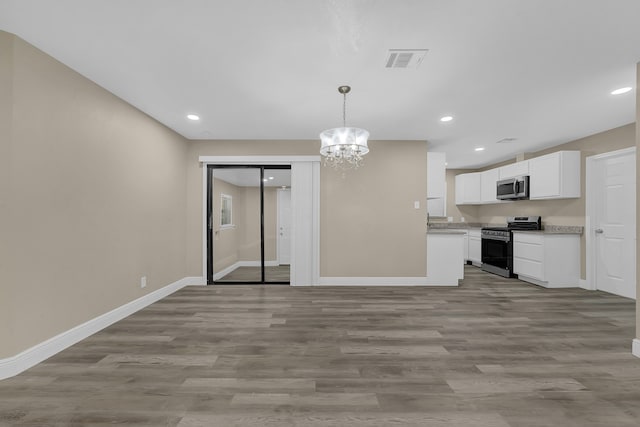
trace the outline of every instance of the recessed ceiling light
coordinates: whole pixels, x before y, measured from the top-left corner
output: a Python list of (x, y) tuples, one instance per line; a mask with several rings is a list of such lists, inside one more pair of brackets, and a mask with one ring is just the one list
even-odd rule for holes
[(482, 151), (486, 149), (483, 147), (478, 147), (474, 149), (476, 150), (474, 151)]
[(263, 178), (263, 182), (267, 182), (269, 180), (267, 178)]
[(439, 121), (444, 122), (448, 122), (453, 120), (453, 117), (451, 116), (445, 116), (439, 119), (441, 120)]
[(268, 178), (269, 180), (273, 180), (275, 178), (273, 176), (269, 176)]
[(610, 93), (613, 95), (618, 95), (626, 93), (631, 91), (632, 89), (632, 87), (625, 87), (614, 90)]
[(200, 117), (197, 115), (193, 114), (189, 114), (188, 113), (187, 118), (194, 121), (200, 120)]

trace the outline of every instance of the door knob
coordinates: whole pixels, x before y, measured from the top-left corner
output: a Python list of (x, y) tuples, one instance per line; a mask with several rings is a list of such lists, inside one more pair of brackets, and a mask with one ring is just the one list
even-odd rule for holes
[(595, 230), (595, 233), (598, 234), (602, 234), (604, 232), (603, 229), (599, 228)]

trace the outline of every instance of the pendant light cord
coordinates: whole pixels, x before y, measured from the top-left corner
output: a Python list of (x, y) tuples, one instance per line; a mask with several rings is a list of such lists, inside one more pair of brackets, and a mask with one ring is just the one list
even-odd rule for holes
[(343, 127), (347, 128), (346, 127), (346, 93), (344, 93), (343, 96)]

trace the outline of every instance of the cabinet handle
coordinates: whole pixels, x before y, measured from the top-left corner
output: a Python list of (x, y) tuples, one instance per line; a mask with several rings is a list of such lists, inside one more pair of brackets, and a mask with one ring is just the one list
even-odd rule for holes
[(603, 229), (599, 228), (595, 230), (595, 233), (597, 234), (601, 234), (605, 231)]

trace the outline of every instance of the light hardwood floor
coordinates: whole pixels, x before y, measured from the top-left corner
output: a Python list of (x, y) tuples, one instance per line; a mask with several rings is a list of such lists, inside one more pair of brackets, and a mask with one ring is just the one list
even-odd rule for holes
[(377, 287), (341, 287), (293, 288), (285, 286), (227, 286), (186, 288), (106, 329), (16, 377), (0, 382), (0, 426), (104, 426), (118, 424), (130, 426), (443, 426), (539, 427), (639, 426), (640, 414), (640, 360), (629, 354), (634, 331), (634, 301), (599, 292), (570, 289), (547, 290), (512, 279), (504, 279), (467, 266), (461, 288)]

